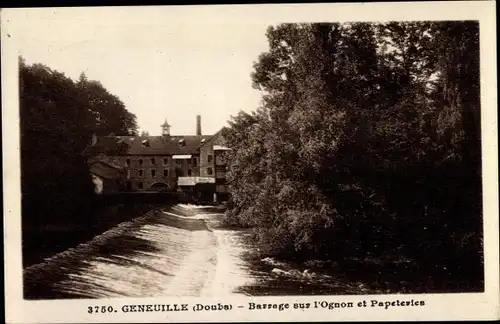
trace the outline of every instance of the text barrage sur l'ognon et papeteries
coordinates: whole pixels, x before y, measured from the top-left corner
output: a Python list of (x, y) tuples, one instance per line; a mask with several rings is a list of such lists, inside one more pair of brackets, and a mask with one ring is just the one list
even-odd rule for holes
[(346, 302), (335, 302), (324, 301), (284, 303), (263, 303), (249, 302), (244, 305), (236, 305), (220, 303), (212, 304), (203, 304), (199, 303), (193, 304), (124, 304), (118, 307), (108, 305), (88, 306), (88, 313), (91, 314), (119, 313), (117, 312), (128, 313), (171, 312), (181, 312), (192, 311), (196, 312), (205, 311), (230, 311), (234, 309), (244, 309), (252, 311), (271, 310), (283, 311), (288, 310), (325, 309), (331, 310), (351, 308), (379, 308), (387, 310), (394, 307), (417, 307), (425, 306), (424, 300), (384, 300), (372, 299), (355, 302), (350, 301)]

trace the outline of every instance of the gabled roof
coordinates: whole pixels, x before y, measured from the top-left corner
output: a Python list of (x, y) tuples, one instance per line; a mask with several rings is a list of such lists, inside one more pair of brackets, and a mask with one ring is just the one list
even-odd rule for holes
[(109, 149), (118, 147), (120, 145), (126, 145), (126, 149), (120, 154), (137, 155), (170, 155), (177, 154), (181, 155), (190, 154), (195, 154), (199, 152), (199, 148), (202, 144), (203, 140), (207, 140), (213, 136), (209, 135), (204, 135), (200, 136), (194, 135), (184, 135), (178, 136), (172, 135), (170, 136), (109, 136), (99, 137), (96, 144), (88, 148), (86, 152), (100, 153), (105, 150), (103, 146)]
[(201, 146), (202, 146), (206, 145), (210, 143), (211, 144), (218, 139), (223, 136), (223, 133), (226, 129), (226, 127), (223, 127), (223, 128), (214, 134), (208, 137), (206, 140), (202, 142)]
[(102, 161), (96, 161), (90, 164), (90, 173), (98, 176), (105, 179), (116, 179), (120, 178), (120, 174), (123, 170), (123, 169), (112, 164)]
[(88, 160), (89, 167), (96, 163), (100, 163), (110, 168), (115, 169), (119, 171), (123, 171), (124, 167), (117, 164), (112, 161), (107, 155), (103, 154), (99, 154), (99, 155), (93, 157)]

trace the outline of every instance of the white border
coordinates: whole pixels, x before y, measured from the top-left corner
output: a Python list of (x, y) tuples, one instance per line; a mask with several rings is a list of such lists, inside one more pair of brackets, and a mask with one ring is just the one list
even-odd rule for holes
[[(320, 4), (211, 6), (65, 8), (56, 9), (78, 12), (84, 10), (92, 11), (96, 21), (103, 19), (120, 19), (120, 13), (128, 11), (146, 11), (148, 15), (137, 15), (138, 19), (135, 23), (143, 24), (160, 19), (172, 23), (188, 20), (198, 23), (235, 24), (328, 21), (446, 20), (480, 20), (481, 68), (482, 133), (485, 265), (485, 293), (401, 295), (286, 297), (266, 297), (221, 299), (193, 298), (162, 298), (46, 301), (26, 301), (22, 299), (22, 278), (20, 218), (20, 192), (18, 96), (16, 21), (24, 18), (24, 14), (30, 10), (52, 10), (51, 8), (39, 9), (3, 9), (1, 13), (2, 31), (2, 100), (4, 208), (5, 294), (7, 323), (50, 322), (61, 323), (114, 322), (174, 322), (286, 321), (436, 320), (498, 319), (500, 315), (499, 304), (498, 200), (496, 56), (496, 28), (495, 5), (494, 1), (394, 3)], [(87, 305), (112, 305), (119, 309), (123, 304), (166, 303), (205, 303), (216, 302), (246, 305), (247, 301), (264, 302), (305, 302), (319, 300), (335, 301), (394, 300), (399, 299), (425, 300), (426, 307), (406, 307), (385, 309), (359, 308), (334, 310), (278, 311), (252, 311), (239, 309), (223, 312), (124, 313), (93, 315), (87, 314)]]

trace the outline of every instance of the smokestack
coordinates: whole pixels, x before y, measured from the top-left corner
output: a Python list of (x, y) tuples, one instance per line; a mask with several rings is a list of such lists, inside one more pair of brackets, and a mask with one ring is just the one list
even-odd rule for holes
[(202, 135), (201, 130), (201, 117), (202, 116), (198, 115), (196, 117), (196, 135), (200, 136)]

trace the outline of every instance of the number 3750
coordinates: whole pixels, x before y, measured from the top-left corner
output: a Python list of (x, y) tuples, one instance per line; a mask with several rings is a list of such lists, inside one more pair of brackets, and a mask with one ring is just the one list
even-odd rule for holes
[(88, 312), (89, 314), (100, 313), (113, 313), (118, 311), (111, 306), (88, 306)]

